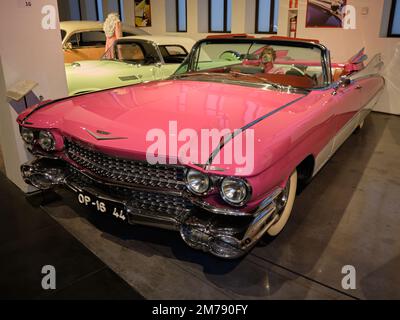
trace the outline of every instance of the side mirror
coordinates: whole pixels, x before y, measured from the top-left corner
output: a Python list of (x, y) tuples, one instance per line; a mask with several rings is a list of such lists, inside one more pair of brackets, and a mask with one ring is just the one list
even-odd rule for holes
[(351, 79), (346, 76), (341, 76), (339, 81), (335, 83), (334, 88), (334, 92), (333, 90), (332, 95), (336, 95), (338, 92), (339, 88), (344, 88), (350, 85), (351, 83)]
[(64, 46), (64, 49), (67, 50), (72, 50), (73, 46), (72, 48), (72, 43), (71, 42), (67, 42)]
[(351, 79), (346, 76), (341, 76), (340, 80), (339, 81), (339, 86), (342, 87), (346, 87), (351, 84)]

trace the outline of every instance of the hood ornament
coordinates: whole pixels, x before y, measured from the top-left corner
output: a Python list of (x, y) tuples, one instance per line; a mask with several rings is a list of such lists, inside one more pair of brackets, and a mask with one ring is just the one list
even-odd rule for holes
[(97, 130), (96, 133), (95, 133), (88, 129), (84, 128), (84, 130), (97, 140), (103, 141), (106, 140), (116, 140), (129, 139), (126, 137), (110, 137), (108, 136), (112, 133), (100, 130)]

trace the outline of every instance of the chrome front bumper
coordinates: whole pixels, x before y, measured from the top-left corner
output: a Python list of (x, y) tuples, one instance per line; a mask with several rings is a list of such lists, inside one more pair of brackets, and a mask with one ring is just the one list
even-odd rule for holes
[(132, 189), (124, 187), (121, 194), (121, 186), (104, 190), (102, 181), (98, 181), (86, 173), (81, 172), (73, 168), (64, 161), (46, 158), (38, 158), (21, 166), (21, 172), (25, 182), (41, 190), (46, 190), (60, 186), (64, 186), (77, 193), (88, 193), (101, 200), (117, 203), (124, 208), (129, 224), (138, 224), (179, 231), (182, 238), (190, 247), (208, 252), (216, 256), (224, 258), (237, 258), (247, 253), (276, 221), (279, 217), (275, 199), (281, 194), (282, 189), (276, 189), (269, 197), (264, 200), (253, 214), (239, 215), (228, 215), (218, 211), (222, 209), (207, 206), (197, 198), (183, 200), (179, 195), (164, 194), (153, 191)]

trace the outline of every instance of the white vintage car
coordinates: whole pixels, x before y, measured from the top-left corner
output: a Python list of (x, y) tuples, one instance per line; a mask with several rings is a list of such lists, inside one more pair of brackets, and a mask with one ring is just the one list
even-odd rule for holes
[[(64, 62), (68, 63), (76, 61), (99, 59), (104, 54), (106, 38), (103, 28), (103, 23), (96, 21), (62, 21), (60, 25), (62, 42), (62, 46), (64, 51)], [(148, 33), (142, 30), (126, 24), (122, 23), (122, 36), (144, 35), (148, 35)]]
[(69, 95), (73, 95), (111, 88), (124, 86), (137, 83), (162, 79), (166, 78), (173, 74), (186, 57), (195, 43), (192, 39), (182, 37), (162, 36), (133, 36), (121, 38), (115, 41), (112, 47), (98, 60), (77, 61), (70, 64), (65, 64)]

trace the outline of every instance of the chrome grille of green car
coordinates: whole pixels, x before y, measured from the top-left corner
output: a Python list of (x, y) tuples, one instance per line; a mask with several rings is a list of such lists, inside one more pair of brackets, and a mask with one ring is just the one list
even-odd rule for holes
[(98, 177), (107, 179), (112, 182), (128, 184), (166, 190), (181, 191), (185, 189), (185, 184), (184, 180), (185, 168), (177, 165), (152, 165), (145, 161), (132, 160), (114, 157), (88, 148), (83, 145), (71, 140), (66, 140), (66, 153), (70, 159), (76, 163), (80, 167), (87, 170), (91, 173)]

